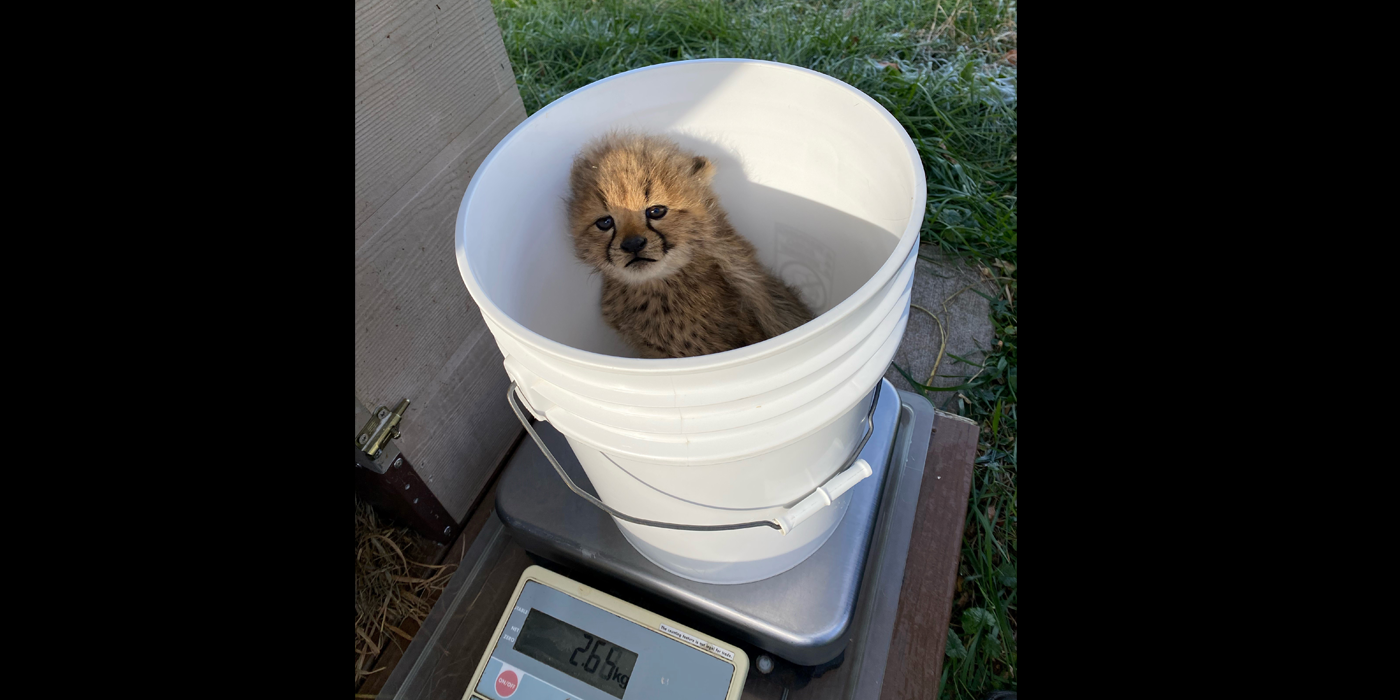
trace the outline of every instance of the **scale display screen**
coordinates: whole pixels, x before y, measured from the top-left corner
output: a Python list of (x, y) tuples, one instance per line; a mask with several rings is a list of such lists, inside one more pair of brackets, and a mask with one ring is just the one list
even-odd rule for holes
[(466, 700), (740, 700), (749, 662), (744, 650), (703, 636), (698, 631), (538, 566), (531, 566), (524, 571), (472, 679)]
[(628, 682), (638, 658), (638, 654), (535, 609), (531, 609), (514, 644), (514, 650), (539, 661), (618, 698), (623, 698)]

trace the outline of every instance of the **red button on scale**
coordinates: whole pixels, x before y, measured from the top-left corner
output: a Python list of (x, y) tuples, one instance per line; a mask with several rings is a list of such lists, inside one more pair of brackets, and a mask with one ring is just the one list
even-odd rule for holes
[(496, 680), (495, 687), (496, 693), (502, 697), (508, 697), (512, 695), (518, 687), (519, 683), (519, 679), (514, 670), (503, 670), (498, 676)]

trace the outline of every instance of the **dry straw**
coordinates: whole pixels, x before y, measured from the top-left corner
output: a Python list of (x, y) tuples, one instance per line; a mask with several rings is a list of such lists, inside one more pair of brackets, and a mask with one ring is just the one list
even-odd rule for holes
[(447, 585), (457, 564), (434, 565), (415, 561), (413, 554), (428, 554), (432, 558), (432, 545), (418, 537), (408, 529), (388, 522), (371, 507), (356, 497), (356, 572), (355, 677), (357, 690), (368, 676), (385, 671), (384, 665), (372, 668), (391, 640), (402, 649), (413, 639), (403, 628), (408, 620), (414, 620), (414, 630), (426, 619), (436, 598)]

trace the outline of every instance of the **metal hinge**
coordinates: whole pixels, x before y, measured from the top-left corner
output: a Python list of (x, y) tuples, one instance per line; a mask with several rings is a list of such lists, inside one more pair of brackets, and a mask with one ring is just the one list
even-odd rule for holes
[(384, 406), (380, 406), (360, 430), (356, 438), (356, 447), (371, 459), (375, 459), (387, 444), (388, 440), (400, 438), (399, 425), (410, 402), (406, 398), (401, 400), (396, 408), (391, 412)]

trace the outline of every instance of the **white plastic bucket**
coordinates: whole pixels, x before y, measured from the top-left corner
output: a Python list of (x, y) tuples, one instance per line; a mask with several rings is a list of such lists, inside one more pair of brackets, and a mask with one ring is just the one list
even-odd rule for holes
[[(692, 524), (726, 524), (773, 518), (837, 474), (862, 436), (872, 395), (903, 337), (926, 195), (922, 164), (912, 142), (894, 117), (867, 96), (835, 78), (792, 66), (762, 61), (722, 59), (669, 63), (622, 73), (565, 95), (520, 124), (483, 160), (464, 196), (456, 226), (457, 259), (465, 282), (505, 358), (505, 368), (534, 415), (564, 433), (604, 504), (637, 518)], [(601, 278), (573, 256), (564, 207), (572, 158), (586, 142), (615, 128), (664, 135), (717, 164), (713, 186), (737, 231), (756, 246), (762, 263), (799, 289), (818, 317), (797, 329), (755, 345), (702, 357), (640, 360), (601, 318)], [(774, 576), (798, 564), (824, 542), (840, 521), (850, 497), (844, 495), (788, 533), (763, 528), (720, 532), (679, 531), (617, 521), (624, 534), (648, 559), (679, 576), (712, 583), (740, 583)]]

